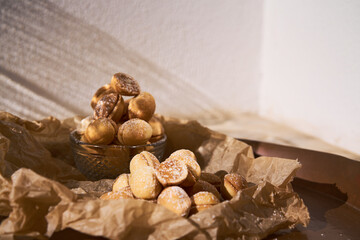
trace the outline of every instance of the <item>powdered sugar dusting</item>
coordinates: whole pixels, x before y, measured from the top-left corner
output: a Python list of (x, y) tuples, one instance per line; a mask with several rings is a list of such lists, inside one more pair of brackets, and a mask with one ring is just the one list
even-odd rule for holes
[(202, 191), (195, 194), (191, 197), (192, 205), (209, 205), (209, 204), (213, 205), (219, 203), (220, 203), (220, 201), (213, 193), (204, 191)]
[(116, 86), (116, 90), (121, 94), (126, 95), (138, 95), (140, 92), (140, 86), (136, 80), (132, 77), (126, 74), (122, 73), (116, 73), (113, 77), (113, 81), (114, 81)]
[(104, 200), (108, 200), (125, 199), (134, 198), (133, 194), (129, 186), (122, 188), (118, 191), (114, 191), (103, 194), (100, 198), (100, 199)]
[(124, 174), (119, 175), (115, 180), (112, 187), (113, 191), (117, 191), (121, 189), (122, 188), (129, 186), (129, 178), (130, 174), (128, 174), (124, 173)]
[(192, 151), (186, 149), (182, 149), (174, 152), (170, 155), (170, 159), (171, 158), (184, 162), (189, 168), (196, 178), (199, 178), (201, 174), (201, 169), (198, 163), (195, 155)]
[(188, 173), (187, 172), (187, 168), (185, 164), (174, 159), (169, 158), (165, 161), (161, 163), (157, 171), (158, 176), (160, 181), (163, 185), (166, 185), (179, 184), (186, 179)]
[(149, 166), (155, 169), (155, 170), (158, 169), (158, 168), (160, 164), (159, 160), (151, 153), (147, 151), (144, 151), (140, 153), (140, 155), (142, 158), (147, 164)]
[(113, 110), (118, 100), (119, 96), (118, 94), (113, 93), (109, 93), (101, 98), (97, 103), (94, 110), (94, 118), (96, 119), (101, 118), (105, 118), (109, 116)]
[(130, 186), (133, 193), (137, 198), (150, 199), (156, 198), (158, 194), (159, 194), (161, 190), (161, 186), (156, 177), (155, 178), (155, 173), (153, 168), (148, 166), (146, 166), (141, 169), (139, 169), (131, 173), (130, 178)]
[(177, 186), (173, 186), (167, 188), (162, 191), (158, 198), (158, 204), (160, 204), (164, 206), (170, 210), (182, 216), (186, 216), (187, 215), (191, 205), (191, 201), (189, 197), (185, 191), (181, 188)]
[(122, 124), (119, 130), (120, 133), (125, 144), (135, 144), (133, 145), (145, 143), (151, 137), (152, 133), (152, 129), (150, 125), (146, 122), (140, 119), (131, 119)]

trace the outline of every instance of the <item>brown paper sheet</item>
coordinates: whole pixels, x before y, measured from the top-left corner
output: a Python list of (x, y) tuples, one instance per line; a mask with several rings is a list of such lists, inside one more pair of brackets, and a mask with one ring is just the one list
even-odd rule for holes
[(244, 143), (222, 134), (210, 130), (202, 126), (198, 122), (159, 117), (164, 125), (168, 138), (165, 156), (178, 149), (184, 148), (192, 150), (196, 155), (203, 170), (214, 173), (221, 170), (240, 173), (254, 185), (240, 192), (230, 201), (226, 201), (211, 208), (187, 218), (180, 217), (159, 205), (142, 200), (125, 199), (121, 200), (101, 201), (97, 197), (111, 189), (112, 180), (102, 180), (95, 182), (87, 181), (66, 158), (72, 159), (64, 153), (69, 153), (68, 135), (79, 119), (69, 119), (62, 123), (56, 119), (50, 118), (36, 122), (25, 121), (7, 113), (0, 113), (0, 162), (1, 166), (0, 214), (8, 217), (0, 224), (0, 235), (5, 236), (32, 236), (40, 239), (45, 236), (50, 237), (54, 232), (69, 228), (94, 236), (102, 236), (112, 239), (134, 238), (139, 239), (216, 239), (230, 238), (251, 239), (260, 239), (280, 229), (292, 227), (296, 224), (302, 224), (306, 226), (309, 220), (309, 214), (303, 202), (292, 189), (290, 183), (296, 172), (302, 166), (295, 160), (265, 157), (254, 158), (251, 147)]

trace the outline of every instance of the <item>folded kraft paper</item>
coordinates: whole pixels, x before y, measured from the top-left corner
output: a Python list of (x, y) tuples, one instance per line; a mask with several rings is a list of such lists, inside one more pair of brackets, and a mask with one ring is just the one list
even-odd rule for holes
[(233, 239), (261, 239), (280, 229), (292, 228), (297, 224), (307, 225), (309, 221), (309, 213), (301, 198), (292, 189), (291, 182), (301, 164), (296, 160), (268, 157), (254, 157), (251, 147), (242, 142), (204, 127), (197, 122), (159, 116), (164, 126), (168, 139), (165, 157), (177, 149), (189, 149), (195, 153), (201, 167), (205, 172), (214, 173), (221, 171), (239, 173), (252, 185), (241, 191), (230, 201), (225, 201), (210, 208), (186, 218), (181, 217), (161, 206), (147, 201), (135, 199), (124, 199), (104, 201), (97, 198), (102, 194), (111, 190), (112, 180), (106, 179), (94, 182), (88, 181), (76, 168), (72, 159), (69, 141), (69, 132), (75, 129), (81, 118), (76, 117), (62, 121), (51, 117), (38, 121), (27, 121), (5, 112), (0, 112), (0, 215), (4, 217), (0, 227), (0, 235), (10, 239), (16, 236), (28, 236), (41, 239), (52, 236), (56, 232), (69, 228), (89, 235), (105, 237), (111, 239)]

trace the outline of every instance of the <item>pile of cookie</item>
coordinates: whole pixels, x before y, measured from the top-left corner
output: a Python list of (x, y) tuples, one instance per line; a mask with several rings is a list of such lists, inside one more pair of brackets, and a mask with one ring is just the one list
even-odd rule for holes
[(225, 173), (218, 175), (202, 172), (194, 153), (189, 150), (183, 149), (174, 152), (164, 161), (160, 163), (158, 159), (150, 152), (144, 151), (134, 156), (130, 163), (130, 174), (121, 174), (113, 183), (112, 191), (104, 194), (99, 198), (104, 200), (117, 199), (141, 199), (150, 201), (154, 203), (160, 204), (177, 214), (184, 217), (199, 212), (219, 203), (224, 200), (228, 200), (235, 196), (238, 191), (247, 187), (247, 182), (241, 175), (233, 173), (229, 174)]
[[(138, 82), (132, 77), (124, 73), (117, 73), (113, 75), (110, 84), (107, 84), (98, 89), (91, 100), (91, 106), (94, 111), (93, 117), (86, 120), (82, 132), (81, 141), (93, 144), (102, 145), (114, 144), (125, 145), (142, 145), (158, 141), (164, 136), (164, 129), (160, 121), (153, 116), (156, 106), (154, 97), (149, 92), (141, 92)], [(124, 101), (124, 96), (130, 97)]]

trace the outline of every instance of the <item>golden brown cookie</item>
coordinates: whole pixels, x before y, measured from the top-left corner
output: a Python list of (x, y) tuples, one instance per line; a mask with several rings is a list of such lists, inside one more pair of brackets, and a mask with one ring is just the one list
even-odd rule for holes
[(210, 173), (202, 172), (200, 177), (200, 181), (201, 180), (205, 181), (211, 184), (216, 187), (219, 192), (220, 190), (221, 182), (221, 178), (218, 176), (214, 174)]
[(181, 186), (185, 187), (189, 187), (195, 184), (196, 181), (200, 178), (201, 174), (201, 169), (198, 163), (195, 155), (192, 151), (184, 149), (183, 149), (175, 151), (171, 154), (169, 158), (175, 159), (177, 160), (185, 163), (189, 170), (189, 173), (186, 180), (185, 180)]
[(159, 181), (164, 187), (169, 186), (179, 185), (185, 181), (187, 177), (188, 173), (188, 169), (185, 163), (178, 160), (169, 158), (167, 159), (161, 163), (156, 172), (156, 175)]
[(130, 174), (128, 174), (124, 173), (124, 174), (119, 175), (115, 180), (112, 187), (112, 191), (114, 192), (118, 191), (123, 188), (129, 186), (129, 180)]
[(202, 191), (195, 194), (191, 197), (192, 203), (192, 205), (214, 205), (220, 203), (220, 201), (213, 193), (205, 191)]
[(220, 203), (220, 201), (213, 193), (209, 192), (202, 191), (195, 194), (191, 197), (192, 206), (190, 212), (192, 214), (199, 212), (208, 208), (219, 203)]
[(89, 124), (93, 121), (94, 121), (94, 118), (90, 116), (89, 116), (85, 118), (80, 121), (80, 125), (78, 126), (77, 131), (80, 134), (84, 134), (85, 131)]
[(191, 201), (189, 197), (185, 191), (181, 188), (177, 186), (172, 186), (164, 189), (160, 194), (158, 198), (157, 203), (165, 207), (171, 211), (179, 215), (180, 216), (186, 217), (188, 215), (191, 205)]
[(147, 92), (141, 92), (139, 95), (131, 99), (129, 103), (128, 110), (128, 115), (130, 119), (137, 118), (142, 119), (146, 121), (149, 121), (153, 115), (155, 111), (156, 106), (154, 97), (149, 93)]
[(151, 167), (147, 166), (144, 167), (136, 170), (132, 172), (131, 171), (129, 182), (131, 189), (133, 193), (136, 198), (147, 199), (154, 199), (158, 196), (162, 189), (161, 185), (157, 179), (155, 174), (155, 170)]
[[(119, 142), (118, 137), (117, 139), (119, 129), (122, 124), (123, 123), (117, 123), (114, 125), (115, 131), (115, 136), (112, 143), (110, 144), (117, 145), (123, 145)], [(114, 120), (113, 122), (115, 123)]]
[(221, 186), (221, 193), (224, 198), (225, 199), (229, 200), (236, 195), (237, 192), (247, 187), (247, 183), (245, 179), (240, 175), (235, 173), (225, 174), (223, 182)]
[(217, 190), (213, 185), (209, 183), (202, 180), (198, 180), (193, 186), (185, 189), (189, 196), (192, 196), (197, 193), (202, 191), (209, 192), (213, 193), (218, 199), (221, 199), (220, 193)]
[(152, 134), (152, 129), (150, 125), (146, 122), (144, 120), (138, 119), (130, 119), (121, 125), (118, 131), (118, 135), (117, 135), (119, 142), (125, 145), (139, 145), (146, 144), (146, 143), (150, 138)]
[(128, 113), (128, 109), (129, 103), (131, 99), (132, 98), (124, 100), (124, 110), (122, 118), (120, 120), (121, 123), (123, 123), (129, 120), (130, 119)]
[(91, 101), (91, 107), (94, 109), (98, 101), (105, 95), (109, 93), (111, 93), (116, 92), (111, 88), (110, 84), (107, 84), (103, 86), (96, 91)]
[(111, 80), (111, 87), (117, 92), (122, 95), (127, 96), (135, 96), (139, 94), (140, 94), (140, 87), (137, 81), (132, 77), (124, 73), (118, 73), (114, 74)]
[(161, 122), (157, 118), (153, 116), (149, 121), (149, 123), (152, 128), (152, 138), (160, 137), (161, 138), (164, 134), (164, 128)]
[(100, 198), (100, 199), (104, 200), (108, 200), (125, 199), (134, 199), (134, 197), (129, 186), (122, 188), (117, 191), (114, 192), (114, 191), (103, 194)]
[(116, 93), (109, 93), (105, 95), (97, 102), (97, 103), (94, 109), (94, 117), (95, 119), (104, 118), (109, 118), (116, 122), (118, 122), (121, 118), (123, 114), (124, 110), (124, 101), (121, 95), (120, 95)]
[(100, 118), (95, 120), (89, 124), (85, 131), (84, 136), (85, 136), (86, 142), (93, 144), (107, 145), (113, 141), (115, 134), (115, 130), (111, 119), (104, 118)]
[(138, 154), (133, 157), (130, 163), (130, 172), (137, 171), (135, 170), (141, 169), (146, 166), (150, 166), (151, 167), (155, 170), (159, 167), (160, 163), (158, 159), (151, 153), (147, 151), (142, 151), (142, 152)]

